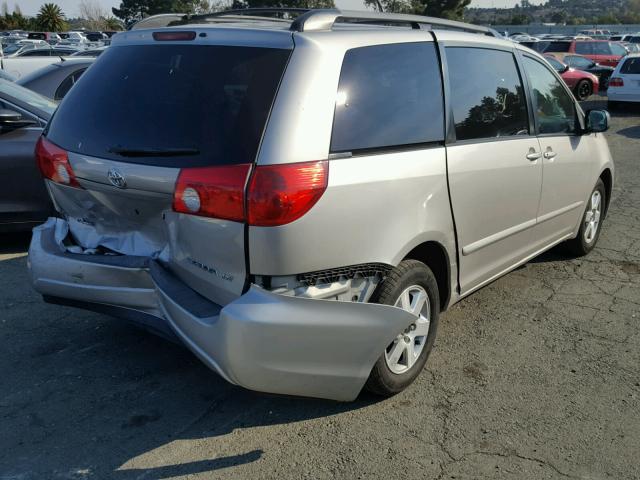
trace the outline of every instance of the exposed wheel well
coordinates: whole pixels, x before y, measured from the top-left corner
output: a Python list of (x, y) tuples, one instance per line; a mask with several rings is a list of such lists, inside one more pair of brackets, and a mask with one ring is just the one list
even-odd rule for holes
[(448, 255), (446, 251), (442, 245), (436, 242), (430, 241), (419, 245), (408, 253), (405, 259), (412, 259), (420, 261), (427, 265), (432, 271), (436, 279), (438, 287), (440, 299), (440, 306), (442, 311), (447, 308), (450, 298), (450, 265)]
[(605, 169), (602, 173), (600, 177), (605, 185), (606, 199), (605, 210), (605, 216), (608, 210), (611, 197), (613, 180), (611, 170)]

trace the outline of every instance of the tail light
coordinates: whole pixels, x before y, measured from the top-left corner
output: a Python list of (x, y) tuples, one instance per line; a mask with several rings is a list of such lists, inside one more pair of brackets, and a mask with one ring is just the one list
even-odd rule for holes
[(623, 79), (618, 77), (614, 77), (609, 80), (609, 87), (623, 87), (624, 85), (624, 81)]
[(300, 218), (314, 206), (326, 190), (328, 181), (328, 160), (293, 164), (257, 166), (249, 183), (247, 194), (247, 205), (245, 214), (244, 190), (251, 165), (247, 164), (217, 167), (192, 168), (182, 169), (178, 177), (174, 194), (173, 209), (177, 212), (236, 221), (247, 221), (250, 226), (276, 226), (290, 223)]
[(154, 32), (152, 34), (153, 39), (157, 41), (188, 41), (196, 39), (196, 31), (170, 31)]
[(43, 176), (52, 181), (61, 184), (77, 188), (82, 188), (78, 182), (68, 159), (68, 152), (49, 141), (42, 135), (36, 144), (35, 153), (38, 166)]
[(301, 217), (311, 209), (323, 194), (327, 187), (328, 177), (328, 161), (317, 161), (293, 164), (258, 166), (251, 180), (248, 193), (248, 224), (256, 226), (276, 226), (290, 223)]
[(235, 221), (244, 221), (244, 191), (251, 164), (246, 164), (214, 167), (190, 168), (182, 169), (179, 174), (174, 194), (173, 207), (174, 211), (184, 213), (230, 220)]

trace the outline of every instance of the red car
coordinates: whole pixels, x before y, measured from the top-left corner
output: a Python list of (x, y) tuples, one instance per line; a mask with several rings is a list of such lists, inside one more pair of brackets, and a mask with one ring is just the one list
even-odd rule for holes
[(550, 64), (560, 75), (564, 81), (571, 89), (578, 100), (584, 100), (599, 90), (599, 81), (598, 77), (590, 73), (572, 68), (557, 59), (551, 55), (545, 55), (545, 58)]
[(616, 67), (621, 58), (627, 55), (628, 52), (624, 46), (618, 43), (605, 40), (569, 40), (567, 41), (552, 41), (544, 48), (544, 53), (575, 53), (588, 58), (596, 63), (608, 66)]

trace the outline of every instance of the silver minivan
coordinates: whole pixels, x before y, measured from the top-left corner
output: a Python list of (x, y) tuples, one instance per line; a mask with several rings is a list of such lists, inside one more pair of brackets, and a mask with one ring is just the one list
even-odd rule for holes
[(288, 11), (261, 9), (186, 18), (173, 27), (122, 32), (66, 96), (38, 144), (36, 155), (58, 214), (35, 229), (28, 257), (33, 285), (47, 301), (121, 316), (166, 336), (175, 336), (228, 382), (259, 391), (342, 400), (354, 400), (364, 386), (383, 396), (405, 389), (421, 371), (433, 347), (440, 313), (452, 304), (560, 242), (574, 255), (586, 255), (596, 244), (611, 196), (614, 167), (604, 135), (610, 117), (604, 111), (583, 112), (560, 77), (538, 53), (497, 37), (487, 28), (426, 17), (331, 10)]

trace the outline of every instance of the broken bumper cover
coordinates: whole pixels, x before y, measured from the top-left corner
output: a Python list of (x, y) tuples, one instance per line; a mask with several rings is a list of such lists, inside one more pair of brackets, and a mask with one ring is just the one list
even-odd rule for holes
[(414, 317), (401, 309), (385, 305), (316, 300), (274, 294), (255, 286), (236, 300), (222, 307), (199, 295), (156, 261), (146, 257), (89, 255), (68, 253), (60, 247), (55, 238), (56, 223), (65, 221), (53, 218), (34, 230), (29, 253), (29, 265), (34, 288), (46, 297), (53, 297), (57, 301), (96, 310), (95, 306), (104, 306), (108, 313), (128, 319), (144, 318), (143, 323), (157, 331), (170, 330), (206, 364), (230, 382), (257, 391), (349, 401), (355, 399), (361, 390), (375, 362), (395, 336), (414, 321)]

